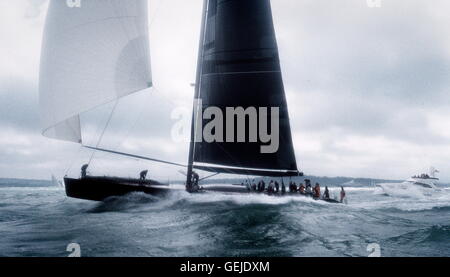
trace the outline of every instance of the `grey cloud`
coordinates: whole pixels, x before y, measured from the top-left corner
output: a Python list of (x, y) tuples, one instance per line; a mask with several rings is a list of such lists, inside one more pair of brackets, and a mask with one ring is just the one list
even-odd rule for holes
[(27, 3), (27, 8), (25, 12), (25, 17), (30, 18), (36, 18), (40, 16), (43, 11), (43, 8), (48, 1), (49, 0), (28, 0)]
[[(297, 109), (304, 110), (308, 113), (290, 113), (304, 118), (293, 118), (299, 131), (325, 131), (337, 128), (342, 130), (344, 134), (357, 134), (370, 136), (381, 135), (391, 139), (420, 144), (447, 144), (449, 139), (432, 134), (429, 129), (427, 115), (436, 108), (449, 106), (448, 91), (450, 84), (450, 62), (447, 46), (448, 31), (446, 26), (436, 20), (432, 10), (428, 9), (426, 1), (384, 1), (381, 9), (370, 9), (365, 5), (366, 1), (320, 1), (282, 1), (274, 5), (278, 16), (281, 54), (284, 67), (285, 83), (298, 102), (290, 106), (290, 110)], [(440, 1), (442, 8), (450, 4)]]
[(38, 96), (36, 86), (32, 84), (27, 80), (2, 80), (0, 83), (0, 101), (1, 105), (0, 114), (0, 124), (3, 128), (7, 127), (28, 132), (39, 132), (40, 128), (38, 105)]

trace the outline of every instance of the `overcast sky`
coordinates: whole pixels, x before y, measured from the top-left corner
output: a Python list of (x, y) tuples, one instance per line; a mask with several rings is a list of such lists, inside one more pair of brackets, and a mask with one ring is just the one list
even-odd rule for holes
[[(304, 173), (325, 176), (346, 176), (403, 179), (434, 166), (440, 169), (443, 181), (450, 181), (450, 14), (450, 2), (445, 0), (382, 0), (380, 8), (370, 8), (365, 0), (272, 0), (274, 16), (298, 164)], [(38, 83), (41, 40), (47, 5), (47, 0), (0, 0), (0, 177), (50, 178), (51, 174), (62, 176), (66, 173), (77, 176), (80, 165), (89, 160), (91, 152), (72, 144), (41, 138), (38, 104)], [(150, 0), (150, 33), (154, 88), (121, 100), (103, 140), (101, 146), (112, 149), (185, 163), (187, 159), (188, 144), (171, 140), (171, 130), (176, 121), (171, 118), (172, 111), (188, 110), (192, 104), (193, 90), (189, 84), (194, 82), (202, 0)], [(146, 162), (99, 153), (95, 157), (90, 171), (95, 174), (136, 175), (141, 169), (149, 168), (152, 176), (167, 179), (179, 179), (178, 169), (152, 164)], [(82, 116), (84, 140), (87, 144), (95, 144), (112, 106), (106, 106)]]

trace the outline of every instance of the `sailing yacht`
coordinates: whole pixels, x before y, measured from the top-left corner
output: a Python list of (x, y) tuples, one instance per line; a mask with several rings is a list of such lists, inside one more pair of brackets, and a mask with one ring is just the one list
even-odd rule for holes
[[(44, 128), (43, 135), (50, 138), (78, 143), (95, 151), (101, 151), (185, 168), (187, 172), (185, 189), (190, 192), (199, 192), (201, 179), (196, 171), (206, 172), (212, 176), (219, 174), (232, 174), (271, 177), (289, 177), (303, 175), (298, 169), (294, 152), (287, 104), (283, 83), (278, 50), (273, 21), (270, 0), (204, 0), (191, 130), (191, 140), (186, 165), (161, 160), (87, 145), (83, 144), (80, 114), (153, 86), (150, 62), (148, 19), (148, 4), (146, 0), (89, 0), (79, 1), (80, 5), (69, 5), (69, 1), (51, 0), (47, 16), (41, 57), (40, 80), (40, 104)], [(276, 152), (262, 153), (260, 149), (268, 143), (262, 139), (234, 142), (218, 140), (208, 142), (197, 138), (203, 136), (201, 131), (212, 121), (197, 117), (211, 106), (224, 111), (228, 108), (257, 109), (276, 109), (277, 113), (269, 113), (264, 120), (269, 122), (276, 116), (279, 124), (279, 146)], [(83, 176), (79, 178), (64, 178), (66, 192), (69, 197), (100, 201), (108, 197), (139, 191), (151, 194), (169, 193), (175, 187), (152, 180), (114, 177)], [(235, 123), (232, 117), (233, 129), (227, 131), (227, 136), (236, 136), (242, 126)], [(243, 124), (247, 135), (254, 129), (250, 124)]]

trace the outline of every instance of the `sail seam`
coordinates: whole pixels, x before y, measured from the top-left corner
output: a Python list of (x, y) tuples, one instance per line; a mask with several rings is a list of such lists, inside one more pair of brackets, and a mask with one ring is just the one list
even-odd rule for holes
[(271, 169), (259, 168), (241, 167), (237, 167), (222, 165), (213, 164), (201, 163), (195, 163), (194, 166), (197, 167), (201, 167), (216, 168), (220, 169), (237, 170), (257, 171), (279, 172), (298, 172), (298, 170), (292, 169)]
[(77, 25), (75, 25), (69, 28), (63, 29), (61, 30), (65, 32), (82, 27), (88, 25), (89, 25), (104, 21), (109, 21), (119, 19), (137, 18), (141, 17), (139, 16), (120, 16), (116, 17), (110, 17), (104, 18), (100, 20), (98, 20), (92, 21)]
[(278, 70), (276, 71), (257, 71), (239, 72), (225, 72), (211, 73), (203, 74), (203, 76), (218, 75), (227, 75), (244, 74), (259, 74), (274, 73), (278, 73), (282, 72)]

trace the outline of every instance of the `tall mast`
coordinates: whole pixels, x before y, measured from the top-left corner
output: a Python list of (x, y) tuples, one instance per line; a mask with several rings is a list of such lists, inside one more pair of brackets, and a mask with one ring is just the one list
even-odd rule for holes
[(192, 184), (193, 166), (194, 158), (195, 136), (195, 124), (197, 109), (197, 101), (200, 95), (201, 81), (202, 70), (203, 58), (204, 42), (205, 38), (205, 29), (208, 7), (208, 0), (204, 0), (203, 7), (201, 28), (199, 45), (197, 65), (194, 102), (191, 126), (191, 133), (189, 153), (188, 167), (187, 174), (186, 189), (188, 192), (192, 192)]

